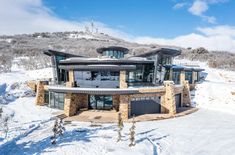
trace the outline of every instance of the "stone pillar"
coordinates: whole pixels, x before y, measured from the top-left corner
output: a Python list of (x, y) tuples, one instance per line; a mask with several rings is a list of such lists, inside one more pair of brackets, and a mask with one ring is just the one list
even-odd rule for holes
[(161, 97), (161, 113), (167, 113), (171, 115), (177, 114), (176, 113), (176, 105), (175, 100), (174, 85), (173, 81), (166, 81), (164, 82), (165, 90), (166, 90), (165, 95)]
[(70, 93), (68, 93), (65, 95), (64, 108), (64, 114), (67, 116), (71, 116), (75, 115), (77, 111), (77, 107), (75, 101), (74, 94)]
[(127, 88), (128, 87), (126, 81), (126, 71), (120, 71), (119, 82), (119, 88), (124, 89), (122, 88)]
[(74, 71), (73, 70), (69, 70), (69, 82), (67, 82), (66, 85), (67, 87), (67, 83), (69, 83), (68, 86), (73, 87), (74, 85), (75, 80), (74, 77)]
[(44, 87), (45, 82), (43, 81), (38, 81), (37, 86), (36, 101), (36, 105), (40, 105), (41, 106), (45, 104), (44, 97), (44, 92), (45, 94), (44, 90), (45, 92)]
[(129, 107), (130, 101), (130, 96), (128, 95), (120, 95), (120, 101), (119, 110), (122, 114), (122, 118), (125, 120), (127, 120), (129, 116), (129, 109), (130, 111)]
[(183, 85), (183, 91), (182, 95), (183, 99), (182, 98), (183, 102), (183, 106), (191, 106), (191, 100), (190, 89), (189, 82), (187, 81), (185, 81)]
[(120, 100), (119, 101), (120, 95), (113, 95), (112, 97), (113, 103), (113, 107), (117, 112), (119, 110), (119, 106)]
[(181, 71), (180, 74), (180, 84), (183, 85), (185, 80), (185, 71)]

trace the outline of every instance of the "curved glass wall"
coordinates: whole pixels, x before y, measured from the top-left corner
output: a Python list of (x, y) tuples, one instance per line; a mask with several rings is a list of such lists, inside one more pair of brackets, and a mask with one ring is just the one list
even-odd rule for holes
[(110, 51), (103, 51), (103, 54), (101, 55), (105, 56), (118, 59), (123, 58), (124, 58), (124, 52), (122, 51), (112, 50), (108, 50)]

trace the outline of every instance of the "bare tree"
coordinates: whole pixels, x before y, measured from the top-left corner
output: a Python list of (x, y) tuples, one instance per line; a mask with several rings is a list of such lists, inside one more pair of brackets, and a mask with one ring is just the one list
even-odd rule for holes
[(124, 126), (123, 121), (121, 115), (121, 113), (118, 113), (118, 137), (117, 142), (119, 142), (121, 140), (122, 136), (121, 132), (122, 132)]
[(129, 139), (130, 141), (129, 147), (135, 146), (135, 128), (136, 130), (135, 123), (134, 116), (133, 114), (132, 125), (130, 129), (130, 135), (129, 133), (130, 137)]

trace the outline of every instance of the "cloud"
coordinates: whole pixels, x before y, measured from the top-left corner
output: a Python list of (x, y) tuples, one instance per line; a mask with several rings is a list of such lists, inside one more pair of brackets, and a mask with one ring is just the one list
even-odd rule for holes
[[(79, 31), (84, 30), (84, 26), (90, 25), (90, 21), (81, 21), (81, 22), (62, 19), (56, 16), (53, 11), (47, 8), (43, 5), (42, 0), (7, 0), (5, 1), (1, 1), (0, 10), (0, 34), (20, 34), (25, 33), (44, 32), (67, 31)], [(110, 35), (116, 37), (129, 41), (141, 43), (145, 43), (149, 44), (154, 43), (158, 44), (179, 46), (186, 47), (192, 47), (194, 48), (203, 46), (211, 50), (220, 50), (235, 51), (235, 27), (227, 25), (218, 26), (214, 27), (201, 27), (197, 28), (197, 32), (189, 34), (183, 35), (173, 38), (168, 39), (164, 38), (145, 37), (139, 36), (133, 36), (122, 31), (121, 30), (112, 28), (101, 22), (94, 21), (95, 26), (99, 28), (99, 32), (102, 32)], [(217, 0), (210, 0), (210, 3), (215, 3), (220, 2)], [(206, 11), (202, 11), (202, 15)], [(200, 14), (199, 11), (197, 11), (197, 14)], [(206, 2), (209, 3), (209, 1)]]
[[(209, 23), (215, 24), (216, 22), (216, 18), (213, 16), (207, 16), (203, 14), (209, 9), (208, 3), (212, 3), (212, 0), (211, 1), (201, 0), (198, 0), (194, 1), (192, 5), (188, 10), (188, 11), (194, 15), (201, 17), (203, 17), (201, 18)], [(213, 2), (214, 4), (216, 0), (213, 0)], [(218, 0), (217, 1), (218, 3)]]
[(200, 16), (205, 12), (208, 10), (208, 6), (206, 2), (205, 1), (197, 0), (196, 0), (188, 10), (188, 11), (194, 15), (199, 16)]
[[(90, 25), (90, 21), (80, 21), (82, 22), (75, 21), (71, 21), (59, 18), (54, 14), (52, 10), (49, 9), (43, 5), (42, 0), (7, 0), (1, 1), (0, 10), (0, 35), (7, 35), (27, 33), (44, 32), (67, 31), (80, 31), (84, 30), (85, 26)], [(99, 29), (100, 32), (106, 33), (116, 37), (120, 37), (127, 38), (128, 35), (120, 30), (111, 28), (103, 23), (96, 21), (94, 21), (95, 26)]]
[(232, 27), (227, 25), (223, 25), (223, 26), (210, 27), (202, 28), (201, 27), (197, 28), (198, 33), (193, 33), (176, 37), (171, 39), (160, 38), (146, 37), (137, 37), (134, 41), (138, 43), (153, 44), (155, 43), (165, 45), (179, 46), (187, 48), (188, 47), (196, 48), (200, 47), (204, 47), (210, 50), (219, 50), (226, 51), (235, 52), (235, 27)]
[(213, 16), (209, 16), (205, 15), (206, 11), (209, 9), (209, 5), (219, 3), (224, 3), (229, 1), (227, 0), (194, 0), (194, 1), (191, 6), (188, 10), (190, 13), (196, 16), (202, 17), (201, 18), (209, 23), (215, 24), (216, 22), (216, 18)]
[(181, 3), (176, 3), (173, 7), (173, 9), (177, 10), (182, 8), (188, 4), (184, 2)]

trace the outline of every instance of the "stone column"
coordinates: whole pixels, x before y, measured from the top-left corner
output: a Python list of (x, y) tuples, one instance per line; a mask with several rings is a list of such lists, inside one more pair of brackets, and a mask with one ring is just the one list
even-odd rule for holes
[(122, 114), (122, 118), (125, 120), (127, 120), (129, 116), (129, 109), (130, 111), (129, 107), (130, 101), (130, 96), (128, 95), (120, 95), (120, 101), (119, 110)]
[(44, 90), (45, 92), (44, 87), (45, 82), (43, 81), (38, 81), (37, 86), (36, 101), (36, 105), (40, 105), (41, 106), (45, 104), (44, 97), (44, 92), (45, 94)]
[(175, 100), (174, 85), (173, 81), (166, 81), (164, 82), (165, 90), (166, 90), (165, 95), (161, 97), (161, 113), (167, 113), (171, 115), (177, 114), (176, 113), (176, 105)]
[(181, 71), (180, 74), (180, 84), (183, 85), (185, 80), (185, 71)]
[(69, 82), (66, 82), (66, 86), (71, 87), (75, 86), (74, 85), (75, 80), (74, 77), (74, 71), (73, 70), (69, 70), (69, 75), (68, 73), (69, 77)]
[(185, 81), (183, 85), (183, 96), (182, 94), (183, 100), (182, 98), (183, 102), (183, 106), (191, 106), (191, 100), (190, 89), (189, 82), (187, 81)]
[(126, 81), (126, 71), (120, 71), (119, 82), (119, 87), (120, 89), (127, 88), (128, 87)]
[(117, 112), (119, 109), (119, 105), (120, 101), (119, 98), (120, 100), (120, 95), (114, 95), (112, 96), (113, 102), (113, 107)]
[(68, 93), (65, 95), (64, 108), (64, 114), (67, 116), (71, 116), (75, 115), (77, 111), (77, 107), (75, 101), (74, 94), (70, 93)]

